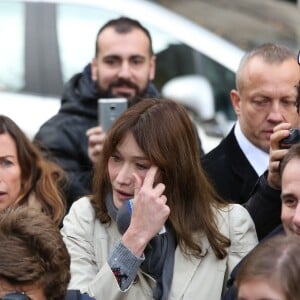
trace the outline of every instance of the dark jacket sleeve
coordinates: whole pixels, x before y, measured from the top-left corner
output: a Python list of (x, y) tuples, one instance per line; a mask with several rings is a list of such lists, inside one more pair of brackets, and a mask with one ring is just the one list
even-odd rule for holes
[(92, 300), (95, 299), (91, 297), (87, 294), (83, 294), (79, 291), (81, 290), (67, 290), (67, 291), (66, 295), (65, 300)]
[(87, 151), (88, 145), (88, 139), (86, 138), (85, 131), (90, 127), (90, 123), (85, 123), (75, 117), (67, 117), (60, 113), (45, 123), (40, 129), (33, 141), (38, 144), (47, 158), (56, 162), (66, 171), (67, 177), (67, 184), (65, 192), (68, 208), (72, 203), (73, 201), (80, 197), (91, 193), (91, 187), (93, 167), (88, 157)]
[(222, 300), (236, 300), (237, 298), (237, 290), (235, 286), (234, 285), (234, 281), (236, 277), (237, 272), (240, 264), (238, 264), (232, 271), (230, 275), (230, 278), (227, 283), (227, 290), (222, 298)]
[(272, 188), (268, 185), (267, 178), (267, 170), (259, 179), (250, 198), (244, 205), (249, 212), (255, 224), (256, 229), (259, 241), (263, 238), (268, 234), (281, 223), (281, 217), (280, 219), (281, 209), (281, 201), (280, 196), (281, 190)]

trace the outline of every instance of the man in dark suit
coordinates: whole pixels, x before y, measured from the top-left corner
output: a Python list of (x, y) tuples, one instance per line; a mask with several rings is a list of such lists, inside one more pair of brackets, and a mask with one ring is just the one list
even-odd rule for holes
[(299, 81), (300, 71), (296, 56), (288, 48), (274, 44), (263, 44), (245, 55), (241, 61), (236, 76), (236, 88), (230, 92), (231, 101), (237, 116), (237, 121), (231, 131), (217, 147), (203, 157), (202, 164), (205, 171), (211, 180), (220, 196), (226, 200), (241, 204), (247, 201), (260, 175), (267, 169), (269, 157), (270, 137), (275, 126), (283, 122), (288, 122), (293, 127), (299, 127), (300, 123), (295, 104), (298, 90), (295, 88)]

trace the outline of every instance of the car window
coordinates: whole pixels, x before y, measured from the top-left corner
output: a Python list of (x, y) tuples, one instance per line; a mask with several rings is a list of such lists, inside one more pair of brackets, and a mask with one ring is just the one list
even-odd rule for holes
[(63, 78), (64, 82), (68, 80), (76, 73), (81, 71), (85, 65), (92, 60), (95, 50), (95, 37), (99, 28), (111, 17), (115, 17), (115, 15), (111, 15), (107, 12), (87, 6), (75, 5), (66, 5), (62, 4), (57, 6), (57, 29), (58, 41)]
[(184, 44), (170, 44), (167, 48), (162, 51), (157, 53), (157, 67), (155, 83), (160, 88), (169, 80), (175, 77), (184, 75), (197, 74), (201, 75), (208, 79), (213, 89), (215, 104), (215, 108), (216, 112), (221, 112), (228, 120), (235, 120), (236, 116), (231, 105), (229, 94), (230, 90), (235, 87), (235, 74), (231, 71), (205, 55)]
[(14, 2), (5, 2), (0, 4), (0, 39), (1, 43), (0, 52), (0, 91), (18, 91), (24, 87), (24, 55), (23, 57), (24, 49), (24, 6), (22, 3)]

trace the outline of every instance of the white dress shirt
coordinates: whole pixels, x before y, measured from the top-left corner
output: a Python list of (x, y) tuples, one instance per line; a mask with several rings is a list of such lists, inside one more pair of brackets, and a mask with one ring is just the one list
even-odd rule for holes
[(267, 168), (268, 168), (269, 158), (269, 154), (266, 152), (257, 147), (248, 140), (245, 136), (241, 130), (241, 128), (239, 122), (236, 122), (235, 128), (234, 131), (235, 136), (239, 145), (249, 162), (252, 166), (258, 175), (258, 176), (262, 175)]

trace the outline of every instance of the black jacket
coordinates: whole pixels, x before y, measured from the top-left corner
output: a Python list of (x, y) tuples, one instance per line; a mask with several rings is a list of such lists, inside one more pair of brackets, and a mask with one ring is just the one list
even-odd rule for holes
[(249, 198), (252, 191), (258, 178), (257, 174), (247, 159), (245, 155), (239, 146), (234, 133), (234, 126), (229, 134), (224, 138), (218, 146), (202, 157), (202, 164), (203, 168), (221, 197), (227, 201), (241, 204), (246, 202)]
[[(68, 208), (73, 201), (80, 197), (91, 193), (91, 187), (93, 166), (88, 156), (88, 140), (86, 136), (86, 131), (90, 128), (98, 125), (97, 104), (97, 100), (100, 96), (97, 91), (94, 83), (91, 78), (91, 70), (90, 65), (87, 65), (82, 73), (74, 75), (66, 85), (64, 91), (61, 102), (61, 107), (58, 113), (42, 125), (35, 137), (34, 141), (39, 144), (49, 157), (59, 163), (68, 173), (68, 185), (66, 189)], [(151, 82), (150, 82), (145, 96), (150, 97), (159, 97), (159, 93)]]
[[(267, 182), (267, 171), (262, 175), (261, 175), (256, 185), (252, 195), (248, 201), (244, 205), (249, 212), (255, 224), (256, 229), (259, 241), (262, 241), (278, 234), (284, 234), (283, 226), (281, 224), (280, 213), (281, 215), (281, 201), (280, 196), (281, 190), (271, 188)], [(222, 300), (236, 300), (237, 292), (234, 283), (237, 273), (239, 267), (241, 262), (233, 269), (227, 284), (228, 289)]]
[(259, 179), (250, 198), (244, 205), (250, 214), (255, 224), (256, 229), (258, 238), (260, 240), (266, 236), (280, 224), (281, 224), (281, 200), (280, 198), (281, 190), (272, 188), (268, 185), (267, 180), (267, 170)]

